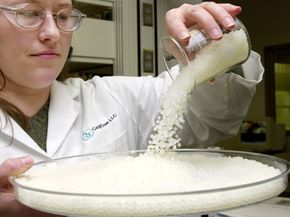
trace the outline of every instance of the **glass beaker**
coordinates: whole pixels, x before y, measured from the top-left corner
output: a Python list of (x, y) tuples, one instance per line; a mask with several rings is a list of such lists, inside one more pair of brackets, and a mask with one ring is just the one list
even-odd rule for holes
[[(244, 25), (239, 19), (235, 18), (235, 25), (233, 28), (229, 29), (222, 28), (223, 36), (220, 40), (212, 40), (200, 26), (196, 25), (190, 28), (189, 27), (190, 37), (189, 42), (187, 46), (183, 46), (175, 39), (171, 36), (166, 36), (161, 39), (161, 48), (163, 51), (163, 58), (167, 71), (172, 75), (171, 71), (173, 66), (179, 64), (179, 71), (183, 70), (183, 68), (194, 71), (195, 85), (199, 84), (233, 68), (236, 66), (241, 64), (247, 60), (250, 54), (251, 46), (249, 35)], [(204, 68), (199, 66), (205, 64)]]

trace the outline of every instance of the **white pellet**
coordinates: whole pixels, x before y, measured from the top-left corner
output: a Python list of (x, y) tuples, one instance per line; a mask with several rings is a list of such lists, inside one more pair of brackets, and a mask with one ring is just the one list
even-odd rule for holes
[(190, 65), (185, 66), (181, 71), (179, 75), (168, 90), (167, 94), (162, 103), (160, 114), (155, 124), (149, 145), (148, 150), (161, 154), (160, 153), (161, 148), (167, 151), (174, 148), (179, 141), (178, 137), (172, 136), (172, 131), (175, 135), (177, 132), (177, 128), (182, 129), (184, 121), (183, 115), (186, 111), (188, 98), (195, 87), (197, 85), (222, 72), (230, 66), (232, 66), (240, 62), (246, 58), (248, 54), (249, 48), (247, 37), (244, 30), (237, 30), (224, 35), (222, 39), (218, 41), (214, 41), (198, 52), (194, 60), (192, 60)]

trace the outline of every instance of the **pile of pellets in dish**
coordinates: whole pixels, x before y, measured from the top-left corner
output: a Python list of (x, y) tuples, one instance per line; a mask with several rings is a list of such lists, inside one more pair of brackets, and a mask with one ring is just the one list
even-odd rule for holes
[(276, 179), (251, 186), (237, 187), (246, 184), (262, 181), (279, 175), (282, 171), (256, 161), (245, 159), (241, 157), (226, 157), (221, 154), (198, 153), (194, 154), (179, 154), (175, 152), (168, 152), (167, 157), (156, 155), (148, 155), (113, 157), (106, 159), (94, 159), (84, 160), (71, 166), (71, 164), (51, 163), (44, 168), (27, 174), (16, 180), (18, 184), (32, 189), (18, 187), (16, 191), (18, 199), (23, 203), (33, 208), (49, 212), (67, 215), (114, 217), (125, 216), (152, 216), (181, 215), (212, 212), (249, 204), (261, 201), (277, 195), (284, 190), (285, 186), (282, 178)]
[[(277, 179), (257, 185), (252, 185), (244, 188), (222, 189), (266, 180), (281, 174), (280, 170), (253, 160), (249, 160), (239, 157), (227, 157), (218, 154), (212, 155), (203, 153), (197, 154), (179, 154), (175, 152), (165, 152), (180, 146), (180, 139), (176, 134), (176, 130), (181, 129), (184, 121), (183, 117), (186, 107), (186, 102), (195, 85), (205, 80), (203, 73), (213, 74), (219, 68), (223, 69), (227, 65), (239, 62), (239, 58), (229, 56), (225, 57), (217, 52), (217, 45), (221, 50), (234, 40), (241, 44), (241, 48), (247, 45), (245, 32), (236, 31), (225, 36), (219, 41), (213, 43), (204, 49), (200, 53), (194, 60), (192, 65), (197, 73), (193, 73), (185, 67), (173, 84), (170, 88), (163, 104), (161, 114), (156, 123), (155, 129), (152, 135), (148, 150), (143, 154), (136, 157), (128, 156), (100, 159), (96, 158), (76, 163), (72, 166), (59, 163), (50, 163), (39, 171), (29, 171), (24, 175), (16, 179), (16, 195), (21, 202), (33, 208), (49, 212), (67, 215), (105, 216), (148, 216), (179, 215), (197, 213), (203, 213), (235, 207), (260, 201), (276, 195), (282, 191), (285, 186), (282, 179)], [(241, 49), (241, 55), (246, 55), (247, 49)]]

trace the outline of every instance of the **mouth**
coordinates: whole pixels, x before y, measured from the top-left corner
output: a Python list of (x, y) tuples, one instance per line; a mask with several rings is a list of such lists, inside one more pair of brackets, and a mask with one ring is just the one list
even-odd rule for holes
[(44, 59), (52, 59), (56, 58), (60, 56), (61, 55), (57, 53), (52, 51), (43, 51), (45, 52), (40, 52), (29, 55), (32, 57), (36, 57)]

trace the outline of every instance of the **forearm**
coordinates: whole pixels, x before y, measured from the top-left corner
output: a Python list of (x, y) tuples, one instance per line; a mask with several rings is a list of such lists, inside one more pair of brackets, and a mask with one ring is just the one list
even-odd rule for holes
[(20, 217), (18, 216), (25, 217), (62, 217), (60, 216), (42, 212), (32, 209), (21, 204), (15, 199), (15, 197), (13, 193), (5, 193), (0, 196), (0, 217)]
[(25, 217), (56, 217), (58, 216), (45, 213), (32, 209), (21, 204), (17, 201), (13, 192), (12, 187), (8, 181), (8, 177), (14, 175), (18, 175), (26, 171), (32, 166), (33, 162), (32, 158), (28, 157), (23, 157), (21, 158), (16, 158), (12, 159), (12, 158), (6, 160), (0, 164), (0, 217), (20, 217), (18, 216)]
[(244, 75), (242, 76), (235, 73), (226, 73), (215, 79), (214, 84), (205, 83), (197, 87), (193, 92), (188, 105), (188, 111), (186, 115), (186, 121), (185, 126), (182, 132), (182, 137), (186, 145), (194, 145), (194, 147), (204, 147), (212, 145), (221, 140), (229, 138), (237, 134), (241, 123), (247, 114), (251, 102), (255, 94), (256, 86), (261, 80), (264, 71), (258, 55), (252, 53), (251, 57), (243, 66)]

